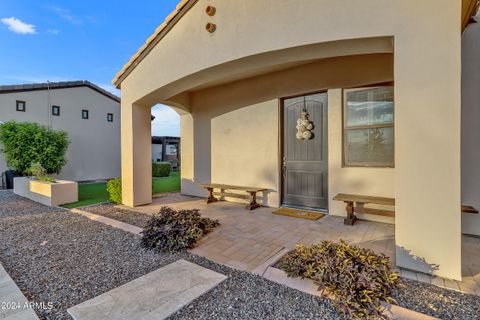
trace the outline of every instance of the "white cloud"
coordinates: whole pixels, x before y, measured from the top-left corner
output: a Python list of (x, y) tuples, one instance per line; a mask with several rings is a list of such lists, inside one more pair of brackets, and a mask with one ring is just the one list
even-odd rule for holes
[(180, 118), (178, 114), (174, 110), (167, 106), (161, 105), (157, 105), (152, 108), (151, 113), (156, 117), (152, 124), (152, 135), (157, 136), (180, 136)]
[(56, 6), (51, 6), (50, 9), (56, 13), (59, 17), (68, 22), (72, 24), (81, 24), (84, 22), (81, 19), (73, 15), (70, 11), (70, 10)]
[(9, 30), (15, 33), (22, 34), (36, 34), (35, 26), (31, 24), (26, 23), (14, 17), (9, 17), (11, 18), (2, 18), (0, 21), (7, 26)]
[(56, 35), (60, 33), (60, 30), (58, 29), (47, 29), (46, 32), (52, 34)]

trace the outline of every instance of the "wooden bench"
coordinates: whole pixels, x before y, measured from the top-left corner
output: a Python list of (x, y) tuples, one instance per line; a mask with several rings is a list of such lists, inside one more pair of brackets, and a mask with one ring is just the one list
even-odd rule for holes
[[(262, 206), (257, 203), (256, 199), (259, 192), (267, 191), (267, 189), (263, 188), (250, 187), (230, 185), (222, 184), (217, 184), (213, 183), (211, 184), (202, 184), (202, 187), (208, 190), (209, 194), (207, 201), (206, 199), (207, 204), (219, 201), (220, 200), (214, 196), (229, 197), (245, 199), (250, 201), (246, 208), (248, 210), (253, 210)], [(228, 190), (233, 191), (231, 190), (246, 192), (246, 194), (241, 194), (237, 193), (227, 192)], [(219, 189), (221, 192), (215, 192), (215, 189)]]
[[(395, 198), (379, 197), (349, 194), (344, 194), (340, 193), (335, 196), (332, 200), (342, 201), (346, 203), (347, 218), (344, 219), (344, 224), (348, 225), (352, 225), (356, 222), (357, 218), (355, 215), (355, 213), (376, 215), (388, 217), (395, 217), (395, 210), (388, 210), (368, 208), (363, 207), (366, 204), (372, 204), (388, 206), (395, 206)], [(480, 212), (472, 206), (465, 205), (461, 205), (461, 212), (477, 214)]]

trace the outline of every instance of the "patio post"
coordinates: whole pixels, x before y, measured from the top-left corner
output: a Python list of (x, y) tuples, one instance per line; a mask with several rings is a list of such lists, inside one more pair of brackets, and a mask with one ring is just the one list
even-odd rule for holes
[(121, 109), (121, 145), (122, 175), (122, 204), (132, 207), (152, 203), (152, 175), (151, 156), (152, 152), (151, 145), (151, 107), (140, 105), (130, 103), (122, 98)]
[(395, 39), (395, 187), (396, 208), (395, 227), (397, 266), (434, 274), (450, 279), (461, 280), (461, 210), (460, 187), (461, 79), (461, 63), (460, 2), (451, 2), (451, 11), (446, 10), (440, 15), (430, 15), (431, 21), (427, 24), (418, 27), (416, 31), (398, 35)]

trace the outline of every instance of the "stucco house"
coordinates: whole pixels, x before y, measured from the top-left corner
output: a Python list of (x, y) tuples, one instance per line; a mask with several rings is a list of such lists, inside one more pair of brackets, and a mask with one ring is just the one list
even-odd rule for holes
[[(150, 108), (159, 103), (170, 106), (181, 115), (182, 194), (207, 196), (200, 184), (212, 182), (268, 188), (262, 199), (265, 206), (277, 207), (285, 205), (322, 209), (332, 215), (345, 216), (345, 204), (332, 198), (339, 193), (395, 198), (395, 217), (359, 215), (362, 219), (379, 220), (395, 224), (396, 260), (399, 267), (433, 273), (452, 279), (461, 279), (462, 201), (480, 208), (479, 131), (478, 127), (480, 74), (478, 25), (470, 24), (479, 4), (476, 0), (428, 0), (420, 1), (340, 0), (264, 0), (248, 1), (226, 0), (182, 0), (175, 10), (113, 79), (113, 83), (121, 89), (123, 202), (130, 207), (151, 203), (151, 151)], [(304, 110), (308, 115), (309, 133), (302, 139), (296, 126)]]
[[(67, 163), (58, 177), (65, 180), (84, 181), (114, 178), (120, 176), (120, 98), (88, 81), (70, 81), (68, 82), (54, 82), (19, 85), (0, 85), (0, 120), (4, 122), (13, 120), (19, 122), (35, 122), (59, 130), (67, 132), (71, 143), (67, 152)], [(0, 151), (0, 174), (4, 172), (7, 168), (3, 154)]]

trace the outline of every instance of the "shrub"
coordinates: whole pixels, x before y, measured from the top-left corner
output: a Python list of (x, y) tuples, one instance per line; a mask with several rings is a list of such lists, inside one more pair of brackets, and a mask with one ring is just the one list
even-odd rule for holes
[(17, 123), (13, 120), (0, 125), (0, 143), (8, 166), (22, 174), (26, 174), (31, 165), (38, 162), (45, 170), (48, 175), (54, 173), (58, 174), (66, 163), (65, 155), (69, 144), (67, 133), (53, 130), (35, 123)]
[(118, 178), (110, 180), (107, 183), (107, 192), (109, 193), (109, 197), (110, 201), (117, 204), (121, 204), (122, 202), (122, 182), (121, 178)]
[(391, 271), (388, 257), (383, 254), (377, 254), (371, 250), (350, 245), (341, 239), (340, 243), (333, 243), (327, 240), (313, 246), (297, 245), (296, 249), (283, 257), (276, 266), (285, 271), (291, 277), (308, 278), (314, 280), (320, 290), (324, 290), (335, 297), (335, 302), (338, 308), (347, 316), (359, 319), (370, 318), (383, 318), (381, 302), (391, 303), (395, 301), (391, 296), (398, 284), (398, 275)]
[(46, 171), (43, 167), (39, 162), (35, 162), (37, 163), (32, 164), (28, 170), (27, 169), (27, 174), (35, 177), (37, 180), (49, 182), (56, 182), (55, 178), (49, 177), (47, 176)]
[(193, 248), (198, 240), (210, 232), (219, 225), (219, 221), (206, 218), (201, 216), (198, 209), (190, 210), (181, 210), (177, 211), (167, 207), (162, 207), (159, 212), (150, 219), (142, 232), (143, 236), (142, 242), (145, 247), (164, 252), (176, 251)]
[(163, 162), (164, 163), (152, 163), (152, 176), (155, 177), (166, 177), (170, 176), (171, 170), (171, 165), (172, 164)]

